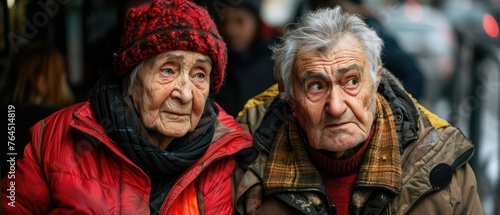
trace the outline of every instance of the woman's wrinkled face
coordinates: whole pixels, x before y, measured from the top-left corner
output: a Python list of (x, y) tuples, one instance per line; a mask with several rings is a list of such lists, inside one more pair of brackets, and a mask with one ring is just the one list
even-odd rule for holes
[(345, 35), (327, 52), (309, 51), (301, 49), (297, 54), (294, 67), (293, 86), (294, 97), (289, 100), (292, 108), (300, 124), (305, 131), (310, 145), (317, 150), (322, 149), (334, 152), (340, 157), (346, 150), (353, 148), (368, 138), (371, 127), (375, 117), (377, 84), (373, 84), (365, 53), (358, 41), (352, 35)]
[(146, 129), (160, 134), (169, 138), (178, 138), (193, 130), (197, 125), (204, 110), (205, 103), (209, 94), (210, 82), (210, 74), (212, 67), (211, 59), (207, 56), (196, 52), (175, 50), (163, 53), (151, 58), (147, 59), (139, 72), (132, 86), (132, 98), (143, 123)]

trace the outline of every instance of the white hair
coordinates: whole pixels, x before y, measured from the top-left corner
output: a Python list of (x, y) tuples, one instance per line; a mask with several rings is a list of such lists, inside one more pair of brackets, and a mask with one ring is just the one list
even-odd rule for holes
[(368, 62), (371, 78), (374, 85), (378, 81), (377, 74), (378, 66), (382, 66), (381, 57), (381, 50), (383, 46), (383, 42), (373, 29), (369, 28), (363, 20), (359, 16), (343, 12), (341, 8), (337, 6), (338, 7), (321, 9), (306, 14), (294, 25), (288, 26), (282, 38), (282, 42), (273, 47), (273, 59), (275, 60), (274, 73), (275, 77), (279, 84), (283, 86), (284, 90), (282, 94), (283, 100), (293, 96), (292, 79), (292, 74), (294, 63), (297, 53), (300, 49), (313, 50), (324, 52), (329, 52), (343, 35), (349, 34), (355, 37), (360, 43), (365, 52)]
[(145, 61), (142, 61), (141, 63), (134, 67), (134, 68), (130, 74), (128, 78), (129, 78), (129, 84), (127, 92), (128, 92), (128, 95), (132, 95), (132, 91), (133, 85), (136, 80), (138, 73), (142, 68), (143, 66)]

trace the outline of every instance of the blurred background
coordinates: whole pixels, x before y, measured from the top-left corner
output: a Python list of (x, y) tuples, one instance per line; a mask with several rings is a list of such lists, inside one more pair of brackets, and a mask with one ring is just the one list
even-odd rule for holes
[[(283, 0), (194, 0), (210, 11), (228, 45), (229, 62), (224, 87), (213, 97), (235, 117), (243, 107), (245, 101), (273, 84), (271, 52), (267, 48), (278, 40), (284, 26), (293, 21), (311, 9), (341, 5), (346, 11), (364, 16), (366, 23), (377, 31), (386, 45), (383, 51), (383, 64), (401, 79), (406, 89), (426, 107), (459, 128), (475, 144), (476, 152), (471, 162), (477, 177), (479, 191), (485, 214), (500, 214), (500, 124), (500, 37), (499, 33), (500, 11), (500, 0)], [(16, 133), (18, 148), (28, 141), (28, 127), (56, 110), (76, 102), (84, 101), (97, 79), (110, 68), (114, 51), (118, 48), (124, 15), (128, 8), (149, 2), (144, 0), (0, 0), (0, 89), (2, 105), (16, 104)], [(7, 170), (3, 164), (2, 175)]]

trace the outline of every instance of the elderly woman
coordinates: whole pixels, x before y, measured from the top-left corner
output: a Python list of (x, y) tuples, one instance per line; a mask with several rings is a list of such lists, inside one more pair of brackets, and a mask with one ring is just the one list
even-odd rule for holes
[(145, 5), (129, 11), (120, 47), (116, 54), (112, 72), (107, 73), (97, 84), (88, 101), (64, 109), (39, 122), (31, 129), (32, 141), (25, 149), (23, 159), (17, 161), (14, 178), (5, 177), (2, 183), (2, 209), (8, 214), (188, 214), (229, 214), (233, 213), (232, 200), (232, 174), (236, 164), (236, 153), (240, 150), (251, 146), (251, 137), (223, 110), (208, 98), (209, 94), (216, 92), (222, 83), (226, 61), (226, 51), (225, 46), (206, 10), (188, 1), (164, 1), (158, 0), (149, 5)]

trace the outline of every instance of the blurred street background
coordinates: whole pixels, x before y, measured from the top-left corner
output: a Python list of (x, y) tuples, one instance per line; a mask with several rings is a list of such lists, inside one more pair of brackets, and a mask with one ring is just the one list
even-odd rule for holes
[[(386, 44), (383, 63), (400, 78), (408, 91), (424, 106), (460, 129), (475, 145), (476, 151), (471, 164), (476, 174), (479, 192), (486, 215), (500, 214), (500, 29), (500, 0), (308, 0), (194, 0), (210, 11), (228, 45), (229, 62), (225, 85), (213, 98), (232, 114), (236, 116), (246, 100), (273, 84), (271, 54), (268, 47), (278, 41), (283, 28), (306, 12), (315, 8), (341, 5), (346, 11), (366, 17), (365, 21), (379, 33)], [(75, 102), (86, 100), (88, 93), (100, 76), (110, 69), (113, 53), (117, 49), (124, 20), (123, 16), (128, 8), (148, 2), (143, 0), (0, 0), (0, 85), (2, 105), (15, 104), (25, 109), (17, 115), (26, 114), (26, 120), (19, 118), (15, 121), (23, 126), (16, 130), (18, 136), (26, 135), (30, 126), (54, 111)], [(53, 92), (55, 99), (49, 99), (46, 92)]]

